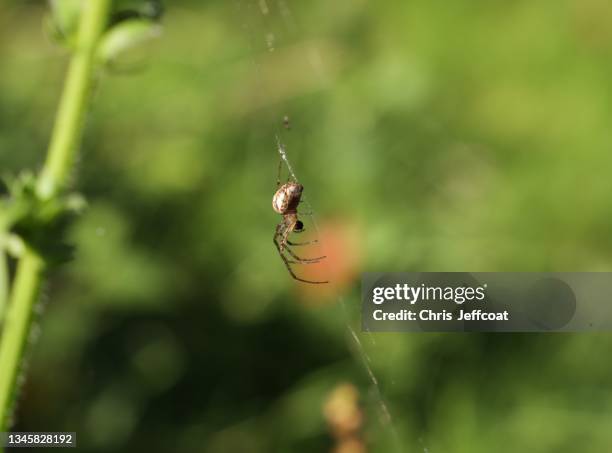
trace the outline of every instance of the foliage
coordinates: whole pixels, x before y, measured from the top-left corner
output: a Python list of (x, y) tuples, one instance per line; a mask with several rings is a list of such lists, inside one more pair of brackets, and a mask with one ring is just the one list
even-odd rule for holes
[[(279, 131), (323, 230), (329, 225), (339, 238), (356, 237), (347, 253), (357, 270), (530, 271), (611, 271), (610, 137), (609, 82), (612, 8), (597, 0), (523, 2), (288, 2), (289, 18), (269, 1), (270, 15), (262, 15), (258, 1), (238, 0), (231, 2), (166, 2), (163, 36), (137, 69), (107, 77), (97, 87), (72, 188), (87, 197), (89, 207), (67, 233), (75, 248), (74, 260), (53, 272), (43, 299), (50, 300), (38, 324), (41, 339), (31, 349), (29, 376), (22, 393), (15, 430), (77, 431), (82, 451), (327, 451), (333, 444), (323, 414), (326, 398), (342, 381), (358, 387), (365, 418), (364, 438), (371, 451), (423, 451), (606, 451), (610, 445), (611, 371), (603, 359), (612, 342), (605, 334), (530, 335), (383, 334), (362, 340), (393, 418), (391, 428), (383, 422), (377, 397), (346, 332), (346, 323), (357, 319), (360, 286), (354, 274), (342, 290), (346, 311), (333, 299), (293, 285), (270, 241), (277, 218), (269, 207), (278, 165), (274, 136)], [(40, 3), (12, 1), (0, 5), (0, 162), (2, 173), (40, 168), (64, 74), (65, 55), (39, 31), (47, 9)], [(291, 118), (291, 131), (281, 128), (284, 115)]]

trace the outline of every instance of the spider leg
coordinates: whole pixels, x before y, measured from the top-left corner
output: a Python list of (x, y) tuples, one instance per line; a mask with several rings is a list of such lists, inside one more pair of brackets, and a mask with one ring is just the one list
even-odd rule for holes
[(291, 266), (292, 261), (288, 260), (286, 256), (284, 255), (278, 240), (279, 237), (283, 238), (281, 234), (279, 234), (282, 228), (278, 228), (283, 224), (279, 224), (273, 238), (273, 241), (275, 245), (284, 264), (292, 278), (296, 280), (304, 283), (317, 284), (324, 284), (329, 282), (327, 281), (315, 281), (303, 279), (297, 276), (292, 269)]
[[(286, 246), (286, 240), (282, 239), (284, 238), (284, 236), (286, 228), (286, 224), (282, 223), (279, 223), (276, 228), (275, 234), (274, 237), (274, 242), (277, 246), (278, 247), (280, 252), (283, 252)], [(277, 239), (281, 239), (278, 242)]]
[(281, 257), (283, 260), (290, 275), (296, 280), (304, 283), (317, 284), (326, 284), (330, 282), (328, 281), (320, 281), (308, 280), (298, 277), (293, 271), (290, 266), (289, 262), (283, 254), (281, 252)]
[(284, 250), (292, 257), (299, 262), (305, 264), (316, 263), (325, 258), (327, 257), (325, 256), (321, 256), (321, 257), (306, 259), (308, 258), (302, 258), (295, 254), (289, 247), (285, 246)]
[(277, 235), (281, 236), (281, 244), (282, 248), (288, 252), (291, 256), (299, 262), (304, 263), (312, 263), (317, 262), (322, 259), (326, 258), (326, 256), (308, 259), (302, 258), (295, 254), (287, 245), (289, 243), (288, 238), (289, 234), (293, 231), (297, 222), (297, 216), (294, 220), (287, 223), (283, 223), (281, 229), (277, 231)]
[(290, 264), (305, 264), (303, 263), (302, 263), (292, 260), (287, 259), (286, 262)]
[(299, 246), (306, 245), (315, 244), (319, 242), (317, 239), (313, 240), (304, 242), (292, 242), (288, 240), (287, 239), (287, 244), (293, 246)]
[(282, 223), (277, 226), (274, 237), (274, 241), (278, 248), (281, 253), (287, 251), (298, 263), (305, 264), (317, 262), (326, 256), (310, 259), (305, 259), (298, 256), (286, 245), (290, 243), (287, 239), (289, 226), (288, 228), (286, 224)]

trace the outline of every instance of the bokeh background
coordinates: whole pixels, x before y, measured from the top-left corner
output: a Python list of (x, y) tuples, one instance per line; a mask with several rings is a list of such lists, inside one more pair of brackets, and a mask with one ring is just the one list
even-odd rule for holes
[[(51, 273), (43, 295), (17, 411), (16, 431), (76, 431), (81, 452), (328, 452), (339, 446), (343, 422), (354, 438), (344, 452), (605, 452), (612, 444), (612, 369), (607, 360), (612, 342), (609, 334), (359, 334), (359, 273), (367, 271), (612, 271), (612, 4), (604, 0), (521, 1), (323, 1), (268, 0), (174, 1), (165, 3), (162, 35), (135, 61), (102, 74), (96, 89), (72, 186), (87, 197), (90, 206), (69, 231), (76, 248), (74, 260)], [(48, 6), (44, 1), (4, 0), (0, 5), (0, 172), (13, 173), (42, 166), (67, 63), (67, 52), (43, 32)], [(270, 240), (279, 217), (271, 210), (278, 160), (274, 135), (280, 134), (315, 214), (305, 225), (331, 257), (317, 269), (298, 272), (332, 279), (325, 288), (297, 284), (289, 277)]]

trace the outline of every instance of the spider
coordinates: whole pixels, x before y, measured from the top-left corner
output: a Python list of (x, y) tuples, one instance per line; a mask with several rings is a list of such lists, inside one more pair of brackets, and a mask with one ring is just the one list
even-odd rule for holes
[[(318, 242), (317, 240), (302, 242), (291, 242), (288, 238), (290, 233), (300, 233), (304, 231), (304, 225), (302, 221), (298, 219), (297, 207), (301, 201), (303, 186), (295, 180), (288, 179), (286, 183), (281, 185), (280, 179), (282, 166), (282, 157), (278, 169), (277, 189), (273, 197), (272, 202), (273, 209), (282, 216), (282, 220), (276, 227), (273, 241), (289, 273), (295, 280), (306, 283), (317, 284), (321, 284), (328, 283), (328, 281), (314, 281), (303, 279), (297, 276), (291, 267), (291, 264), (311, 264), (316, 263), (327, 257), (325, 256), (309, 259), (300, 258), (289, 246), (299, 246), (311, 244)], [(286, 256), (285, 252), (290, 255), (291, 259)]]

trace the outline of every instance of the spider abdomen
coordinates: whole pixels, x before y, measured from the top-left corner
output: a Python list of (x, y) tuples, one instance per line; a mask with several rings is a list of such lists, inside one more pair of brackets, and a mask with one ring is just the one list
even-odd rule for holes
[(276, 192), (273, 197), (272, 202), (273, 209), (278, 213), (282, 215), (289, 213), (297, 212), (297, 208), (300, 201), (303, 188), (302, 184), (291, 182), (282, 185)]

